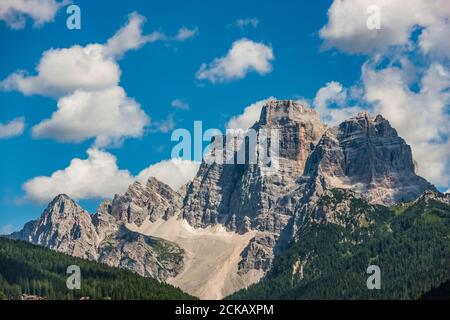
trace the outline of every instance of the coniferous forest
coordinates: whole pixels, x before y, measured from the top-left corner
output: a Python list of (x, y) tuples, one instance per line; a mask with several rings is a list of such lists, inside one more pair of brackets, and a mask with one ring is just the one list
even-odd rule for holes
[[(395, 207), (371, 206), (360, 199), (351, 199), (352, 207), (349, 215), (341, 217), (343, 223), (315, 223), (307, 224), (297, 232), (302, 232), (302, 240), (292, 244), (288, 249), (275, 258), (273, 269), (262, 282), (234, 294), (228, 299), (450, 299), (450, 204), (423, 197), (415, 202)], [(381, 290), (368, 290), (367, 285), (368, 274), (366, 269), (371, 265), (379, 266), (381, 270)], [(332, 200), (338, 204), (343, 201), (343, 194), (335, 190), (336, 197)], [(361, 213), (365, 214), (360, 225), (355, 224), (355, 218), (362, 217)]]
[[(24, 294), (47, 299), (65, 300), (84, 299), (142, 300), (193, 299), (193, 297), (168, 284), (160, 283), (156, 280), (139, 276), (129, 271), (112, 268), (100, 263), (76, 258), (41, 247), (18, 241), (13, 241), (0, 237), (0, 299), (20, 299)], [(81, 271), (81, 283), (80, 290), (69, 290), (65, 282), (70, 275), (66, 273), (67, 267), (72, 265), (79, 266)]]

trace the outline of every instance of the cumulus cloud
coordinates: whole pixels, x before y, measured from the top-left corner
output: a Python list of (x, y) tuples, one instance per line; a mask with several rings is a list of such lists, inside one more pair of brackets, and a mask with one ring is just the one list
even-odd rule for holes
[(20, 135), (23, 133), (25, 126), (25, 121), (23, 117), (19, 118), (17, 118), (10, 121), (4, 124), (0, 122), (0, 139), (5, 139)]
[(149, 118), (134, 99), (128, 98), (124, 90), (120, 87), (113, 87), (104, 90), (87, 92), (85, 91), (78, 91), (62, 98), (58, 102), (58, 109), (52, 114), (51, 118), (43, 121), (32, 128), (32, 135), (36, 138), (53, 138), (58, 141), (63, 142), (80, 142), (91, 138), (95, 138), (95, 147), (103, 147), (111, 145), (120, 145), (125, 138), (142, 136), (145, 127), (150, 122)]
[(58, 2), (54, 0), (2, 0), (0, 3), (0, 20), (3, 20), (10, 29), (20, 29), (25, 28), (27, 17), (33, 20), (34, 26), (37, 27), (53, 20), (58, 10), (64, 5), (68, 3), (67, 1)]
[(197, 172), (199, 165), (190, 161), (174, 160), (163, 161), (159, 163), (152, 165), (141, 171), (137, 177), (133, 177), (128, 170), (118, 169), (116, 157), (110, 153), (94, 148), (87, 149), (88, 159), (83, 159), (75, 158), (70, 162), (69, 166), (64, 169), (56, 171), (49, 176), (40, 176), (31, 179), (24, 184), (23, 188), (26, 193), (26, 198), (38, 202), (48, 202), (56, 196), (63, 193), (77, 200), (103, 198), (112, 198), (115, 194), (125, 192), (133, 181), (137, 180), (145, 182), (150, 176), (154, 177), (170, 186), (176, 191), (183, 185), (192, 180)]
[(243, 113), (239, 115), (232, 117), (229, 121), (226, 126), (227, 129), (241, 129), (245, 130), (250, 128), (259, 120), (262, 108), (266, 104), (270, 101), (275, 100), (274, 96), (266, 99), (254, 103), (245, 108)]
[(446, 186), (450, 185), (450, 144), (449, 140), (450, 130), (450, 117), (449, 113), (450, 97), (450, 71), (442, 65), (437, 63), (430, 65), (420, 78), (418, 91), (412, 91), (405, 80), (404, 70), (400, 67), (388, 67), (381, 69), (376, 69), (371, 63), (366, 63), (363, 68), (363, 81), (366, 100), (374, 105), (375, 112), (385, 116), (413, 148), (414, 156), (419, 163), (419, 172), (435, 184)]
[(198, 35), (199, 31), (198, 27), (193, 27), (195, 28), (190, 29), (186, 27), (183, 27), (179, 29), (175, 39), (179, 41), (184, 41), (188, 39), (192, 38)]
[(121, 71), (119, 66), (114, 59), (105, 57), (104, 52), (104, 46), (99, 44), (91, 44), (84, 47), (76, 45), (70, 48), (58, 49), (51, 49), (43, 53), (40, 61), (36, 68), (37, 76), (31, 76), (23, 71), (16, 72), (9, 76), (0, 84), (3, 90), (11, 91), (16, 90), (21, 92), (26, 95), (31, 95), (35, 94), (58, 97), (72, 93), (76, 90), (94, 91), (101, 90), (115, 86), (119, 83)]
[(345, 88), (338, 82), (333, 81), (326, 84), (326, 86), (319, 89), (314, 99), (313, 103), (315, 108), (320, 114), (322, 120), (329, 125), (336, 125), (362, 111), (361, 107), (355, 106), (349, 106), (348, 102), (352, 93), (349, 89)]
[(202, 64), (196, 75), (197, 79), (202, 80), (208, 80), (214, 83), (235, 80), (244, 78), (249, 72), (254, 71), (262, 75), (272, 71), (272, 65), (271, 63), (274, 58), (273, 51), (271, 47), (261, 43), (254, 42), (244, 38), (234, 42), (231, 48), (225, 56), (214, 59), (210, 64)]
[(183, 110), (189, 110), (189, 106), (190, 107), (188, 103), (184, 101), (179, 99), (176, 99), (171, 102), (171, 106), (176, 109)]
[[(407, 2), (383, 0), (334, 0), (328, 12), (328, 23), (320, 30), (320, 35), (325, 41), (325, 46), (334, 47), (348, 53), (364, 53), (369, 56), (362, 68), (361, 81), (349, 89), (343, 88), (338, 82), (330, 82), (316, 94), (315, 104), (330, 118), (337, 118), (333, 113), (344, 113), (358, 107), (355, 101), (375, 114), (381, 114), (389, 120), (399, 133), (412, 147), (414, 158), (418, 161), (420, 174), (439, 187), (446, 188), (450, 187), (450, 116), (449, 112), (450, 100), (450, 71), (448, 67), (448, 58), (450, 58), (450, 46), (447, 40), (450, 29), (450, 2), (443, 0), (432, 1), (420, 0), (412, 0)], [(379, 10), (382, 27), (378, 30), (370, 30), (367, 26), (367, 18), (374, 13), (374, 8)], [(357, 92), (356, 98), (351, 96), (353, 91)]]
[[(410, 46), (412, 32), (416, 30), (418, 26), (422, 28), (420, 35), (420, 48), (427, 53), (435, 53), (449, 57), (450, 52), (442, 49), (448, 46), (448, 41), (443, 41), (449, 33), (450, 3), (446, 0), (437, 0), (433, 1), (423, 0), (396, 1), (386, 0), (334, 0), (328, 11), (328, 23), (320, 31), (320, 35), (325, 41), (325, 47), (334, 47), (350, 53), (367, 53), (375, 51), (383, 51), (392, 46)], [(372, 30), (367, 27), (367, 21), (373, 14), (373, 8), (378, 8), (381, 20), (381, 28)]]
[(28, 75), (24, 70), (13, 73), (0, 83), (0, 87), (4, 90), (17, 90), (26, 95), (36, 94), (55, 97), (58, 101), (58, 108), (49, 119), (44, 120), (32, 129), (34, 138), (49, 138), (64, 142), (81, 142), (88, 139), (95, 138), (95, 147), (103, 147), (120, 144), (125, 138), (142, 136), (145, 128), (149, 123), (149, 118), (136, 101), (126, 95), (124, 89), (119, 86), (121, 71), (116, 59), (120, 58), (126, 51), (137, 49), (148, 42), (155, 41), (159, 39), (157, 34), (143, 35), (142, 28), (145, 18), (135, 13), (129, 15), (127, 23), (122, 27), (104, 44), (89, 44), (85, 46), (76, 45), (69, 48), (53, 49), (44, 52), (36, 68), (36, 75)]
[(199, 163), (187, 160), (175, 159), (171, 160), (165, 160), (151, 166), (141, 171), (137, 177), (137, 180), (142, 181), (146, 181), (149, 177), (153, 177), (167, 184), (173, 189), (177, 191), (183, 186), (189, 182), (193, 180), (197, 173), (199, 168)]
[(88, 159), (82, 159), (76, 158), (71, 161), (69, 166), (65, 169), (56, 171), (50, 176), (42, 176), (36, 177), (26, 182), (23, 186), (27, 197), (38, 202), (48, 202), (56, 196), (64, 193), (77, 200), (83, 199), (106, 198), (113, 196), (116, 193), (120, 193), (126, 191), (129, 185), (133, 182), (133, 178), (127, 170), (120, 170), (117, 165), (117, 160), (112, 154), (93, 148), (87, 151), (88, 155)]

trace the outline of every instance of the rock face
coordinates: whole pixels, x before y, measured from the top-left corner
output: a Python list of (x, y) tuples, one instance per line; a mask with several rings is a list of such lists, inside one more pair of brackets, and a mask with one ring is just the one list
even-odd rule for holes
[(167, 185), (151, 177), (148, 181), (146, 185), (142, 185), (139, 181), (132, 184), (124, 195), (116, 195), (111, 204), (111, 215), (120, 221), (127, 223), (133, 223), (140, 227), (145, 221), (149, 220), (153, 222), (160, 218), (166, 219), (177, 214), (181, 205), (181, 197)]
[[(382, 116), (372, 117), (366, 113), (358, 115), (331, 129), (321, 123), (317, 112), (293, 101), (270, 101), (263, 107), (259, 120), (252, 127), (257, 141), (266, 140), (270, 147), (276, 143), (268, 132), (278, 132), (278, 154), (273, 154), (269, 165), (261, 161), (261, 150), (256, 148), (257, 162), (251, 161), (251, 151), (246, 142), (237, 143), (234, 136), (217, 137), (213, 139), (210, 156), (216, 156), (223, 148), (225, 159), (237, 159), (243, 150), (248, 152), (241, 163), (213, 162), (204, 160), (195, 178), (178, 193), (152, 177), (145, 185), (136, 181), (124, 195), (116, 195), (112, 201), (106, 200), (100, 206), (95, 215), (91, 216), (66, 196), (58, 196), (49, 206), (39, 220), (28, 223), (21, 232), (11, 236), (84, 258), (97, 260), (116, 266), (130, 269), (140, 274), (164, 280), (182, 273), (185, 280), (187, 276), (182, 269), (184, 250), (175, 244), (142, 233), (173, 219), (185, 219), (192, 228), (207, 228), (222, 224), (229, 231), (253, 236), (239, 256), (232, 249), (234, 260), (237, 256), (236, 272), (243, 278), (252, 278), (252, 282), (239, 284), (241, 289), (258, 280), (250, 275), (269, 272), (275, 254), (292, 240), (296, 240), (305, 221), (328, 221), (336, 224), (359, 225), (366, 223), (365, 212), (354, 212), (352, 202), (362, 199), (370, 204), (367, 210), (378, 204), (388, 205), (414, 200), (427, 190), (436, 190), (433, 186), (417, 175), (411, 149)], [(336, 189), (344, 190), (342, 194), (336, 193)], [(186, 229), (185, 234), (195, 234)], [(247, 139), (252, 138), (247, 130)], [(142, 234), (130, 230), (141, 230)]]
[(189, 187), (183, 210), (183, 217), (196, 227), (205, 227), (212, 224), (223, 223), (230, 229), (240, 232), (247, 232), (250, 228), (279, 234), (287, 224), (290, 216), (294, 215), (294, 208), (288, 203), (278, 201), (285, 195), (296, 188), (296, 180), (302, 175), (307, 158), (325, 131), (325, 126), (320, 123), (319, 115), (314, 111), (292, 101), (272, 101), (263, 107), (260, 119), (253, 127), (258, 134), (263, 130), (278, 130), (280, 139), (279, 144), (279, 169), (270, 175), (265, 175), (261, 164), (248, 163), (240, 164), (210, 164), (203, 162), (196, 177)]
[(78, 257), (93, 260), (97, 260), (98, 254), (96, 248), (98, 241), (98, 235), (93, 224), (90, 214), (84, 210), (66, 195), (59, 195), (50, 203), (38, 220), (27, 223), (21, 231), (11, 235), (12, 239), (23, 240), (37, 245), (41, 245), (51, 249), (69, 254)]
[(390, 125), (388, 121), (379, 115), (375, 118), (370, 117), (366, 112), (344, 122), (337, 127), (328, 129), (308, 159), (304, 175), (310, 176), (321, 189), (343, 188), (350, 189), (360, 193), (371, 203), (390, 205), (396, 203), (414, 200), (427, 189), (433, 189), (433, 186), (424, 179), (416, 175), (411, 149)]
[[(92, 216), (66, 195), (58, 195), (50, 204), (38, 220), (27, 223), (21, 231), (10, 235), (11, 239), (21, 240), (44, 246), (73, 256), (105, 263), (111, 266), (125, 268), (144, 276), (152, 277), (162, 281), (170, 277), (176, 276), (183, 266), (183, 259), (184, 251), (177, 245), (171, 242), (138, 234), (129, 230), (124, 222), (119, 219), (123, 215), (113, 216), (112, 212), (119, 212), (121, 207), (115, 207), (115, 202), (123, 206), (123, 202), (106, 201), (102, 203), (96, 214)], [(146, 218), (150, 219), (154, 211), (150, 210), (153, 206), (149, 205)], [(152, 178), (147, 185), (151, 190)], [(157, 189), (163, 185), (158, 181)], [(157, 198), (155, 193), (152, 198)], [(131, 196), (129, 191), (127, 197)], [(117, 196), (115, 200), (121, 198)], [(169, 211), (165, 210), (161, 214)]]

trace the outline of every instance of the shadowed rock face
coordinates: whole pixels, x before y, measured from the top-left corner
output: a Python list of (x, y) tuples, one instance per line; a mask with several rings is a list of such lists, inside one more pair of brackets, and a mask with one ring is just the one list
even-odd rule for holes
[(260, 164), (213, 164), (203, 163), (196, 177), (190, 186), (184, 204), (183, 215), (194, 227), (203, 227), (220, 222), (226, 224), (229, 229), (244, 233), (251, 228), (271, 232), (280, 233), (288, 223), (289, 217), (294, 214), (293, 208), (278, 205), (278, 201), (283, 195), (296, 188), (296, 179), (302, 175), (307, 158), (319, 140), (325, 130), (325, 126), (321, 124), (319, 116), (316, 112), (293, 101), (272, 101), (263, 107), (260, 119), (253, 127), (258, 134), (264, 129), (279, 131), (280, 142), (279, 155), (279, 170), (272, 175), (264, 175)]
[(395, 203), (414, 200), (425, 191), (433, 188), (426, 180), (416, 175), (411, 149), (390, 125), (388, 121), (381, 116), (374, 118), (370, 117), (367, 113), (363, 113), (342, 123), (337, 127), (328, 130), (324, 135), (310, 156), (306, 165), (305, 175), (313, 178), (316, 182), (320, 181), (321, 188), (325, 189), (340, 188), (346, 188), (359, 192), (372, 203), (390, 205)]

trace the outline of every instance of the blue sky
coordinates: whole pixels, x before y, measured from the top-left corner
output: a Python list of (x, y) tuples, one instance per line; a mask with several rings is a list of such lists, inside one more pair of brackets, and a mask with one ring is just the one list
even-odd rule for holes
[[(64, 7), (57, 11), (53, 20), (33, 27), (33, 18), (25, 16), (28, 22), (19, 29), (12, 28), (6, 17), (0, 17), (0, 40), (3, 44), (0, 62), (0, 82), (19, 70), (25, 70), (31, 75), (36, 75), (35, 68), (46, 50), (84, 46), (94, 43), (104, 44), (127, 22), (131, 13), (136, 12), (147, 19), (142, 26), (142, 34), (149, 34), (156, 31), (166, 34), (166, 39), (148, 43), (137, 49), (127, 51), (117, 62), (121, 70), (119, 86), (134, 100), (152, 121), (140, 136), (127, 138), (119, 145), (101, 146), (101, 150), (117, 157), (117, 167), (135, 176), (150, 165), (169, 158), (174, 143), (169, 139), (174, 128), (191, 129), (195, 120), (202, 120), (204, 128), (224, 128), (231, 117), (241, 114), (246, 106), (272, 96), (281, 99), (305, 99), (329, 111), (351, 103), (351, 111), (374, 107), (369, 103), (378, 99), (373, 83), (380, 83), (377, 79), (399, 77), (405, 79), (403, 75), (413, 73), (412, 79), (405, 82), (406, 94), (414, 94), (414, 87), (422, 86), (427, 71), (437, 64), (448, 72), (448, 57), (446, 49), (438, 48), (435, 55), (421, 53), (422, 43), (406, 50), (404, 43), (384, 39), (382, 33), (376, 40), (381, 46), (369, 52), (364, 44), (355, 37), (349, 40), (355, 41), (354, 51), (348, 41), (330, 31), (326, 36), (318, 32), (330, 22), (327, 13), (333, 1), (159, 1), (74, 1), (81, 9), (81, 30), (69, 30), (66, 26), (67, 15)], [(57, 141), (54, 137), (38, 139), (32, 135), (32, 127), (51, 117), (57, 108), (58, 97), (36, 94), (27, 95), (19, 90), (0, 90), (0, 124), (22, 117), (26, 120), (23, 134), (0, 139), (2, 154), (0, 161), (0, 229), (17, 230), (26, 222), (38, 216), (47, 204), (25, 197), (24, 183), (38, 176), (51, 176), (54, 172), (68, 167), (73, 158), (87, 159), (86, 151), (94, 144), (94, 137), (78, 142)], [(235, 41), (244, 38), (272, 49), (274, 58), (270, 61), (271, 71), (261, 73), (251, 70), (240, 78), (216, 83), (195, 77), (201, 65), (225, 56)], [(184, 42), (173, 39), (182, 26), (198, 32)], [(82, 197), (78, 201), (90, 211), (94, 211), (99, 200)], [(181, 110), (170, 106), (176, 98), (190, 105), (188, 110)], [(168, 132), (160, 132), (157, 126), (167, 122), (169, 116), (175, 122)], [(448, 131), (442, 130), (435, 134), (441, 144), (448, 144)], [(238, 19), (257, 19), (257, 25), (238, 26)], [(448, 99), (438, 95), (445, 116), (448, 117)], [(416, 51), (420, 53), (411, 68), (402, 58), (416, 56)], [(378, 63), (379, 54), (386, 56), (388, 68)], [(449, 187), (447, 179), (436, 184), (444, 191)], [(365, 90), (364, 103), (357, 91), (361, 88)], [(389, 106), (380, 105), (375, 110), (391, 110)], [(448, 173), (447, 161), (444, 157), (443, 172)], [(322, 45), (328, 43), (333, 49), (321, 50)], [(424, 93), (420, 98), (434, 100)], [(424, 25), (432, 31), (434, 26)]]

